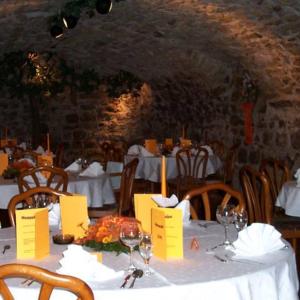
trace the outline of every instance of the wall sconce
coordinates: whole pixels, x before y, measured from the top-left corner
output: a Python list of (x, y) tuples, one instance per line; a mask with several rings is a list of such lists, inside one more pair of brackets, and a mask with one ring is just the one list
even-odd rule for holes
[(63, 34), (63, 30), (60, 26), (56, 25), (53, 25), (50, 30), (51, 36), (55, 38), (58, 38), (62, 36)]
[(63, 16), (63, 22), (66, 28), (71, 29), (75, 28), (75, 27), (77, 24), (79, 18), (78, 18), (74, 16), (70, 15), (68, 16)]
[(97, 0), (96, 5), (96, 9), (99, 14), (107, 14), (111, 11), (112, 7), (112, 0)]

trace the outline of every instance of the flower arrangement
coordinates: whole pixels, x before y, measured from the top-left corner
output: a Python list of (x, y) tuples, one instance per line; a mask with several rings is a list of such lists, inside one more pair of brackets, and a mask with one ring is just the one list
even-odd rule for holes
[(96, 223), (92, 225), (90, 225), (86, 231), (86, 236), (82, 238), (76, 240), (75, 243), (86, 246), (92, 248), (97, 251), (114, 251), (118, 254), (122, 252), (128, 253), (130, 250), (119, 241), (120, 228), (122, 223), (129, 220), (133, 220), (135, 219), (125, 217), (113, 216), (111, 215), (98, 219)]
[(27, 160), (26, 159), (22, 159), (11, 164), (3, 173), (3, 177), (7, 179), (11, 179), (19, 176), (20, 172), (22, 172), (22, 171), (30, 168), (34, 166)]

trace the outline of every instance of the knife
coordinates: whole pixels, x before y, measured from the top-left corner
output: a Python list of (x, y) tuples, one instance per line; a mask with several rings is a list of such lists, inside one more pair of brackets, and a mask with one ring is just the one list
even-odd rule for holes
[(132, 274), (128, 274), (124, 279), (124, 281), (122, 285), (121, 284), (120, 288), (125, 288), (126, 285)]

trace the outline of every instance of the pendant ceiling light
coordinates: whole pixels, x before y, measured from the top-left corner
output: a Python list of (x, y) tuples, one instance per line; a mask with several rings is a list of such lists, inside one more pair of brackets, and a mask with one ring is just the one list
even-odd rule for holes
[(63, 30), (60, 26), (56, 25), (53, 25), (50, 30), (51, 36), (55, 38), (58, 38), (62, 36), (63, 34)]
[(63, 22), (66, 28), (71, 29), (72, 29), (77, 25), (78, 19), (78, 18), (71, 15), (67, 16), (64, 16), (63, 18)]
[(112, 0), (97, 0), (96, 5), (96, 9), (99, 14), (107, 14), (111, 11), (112, 7)]

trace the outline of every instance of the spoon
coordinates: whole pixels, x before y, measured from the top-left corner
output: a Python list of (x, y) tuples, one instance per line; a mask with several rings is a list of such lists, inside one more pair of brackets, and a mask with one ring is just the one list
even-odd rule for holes
[(3, 248), (3, 249), (2, 253), (5, 254), (6, 250), (8, 250), (12, 247), (9, 245), (5, 245)]
[(141, 278), (143, 275), (143, 271), (140, 269), (136, 269), (132, 274), (133, 278), (134, 278), (130, 286), (129, 287), (129, 288), (133, 288), (135, 283), (135, 281), (137, 278)]

